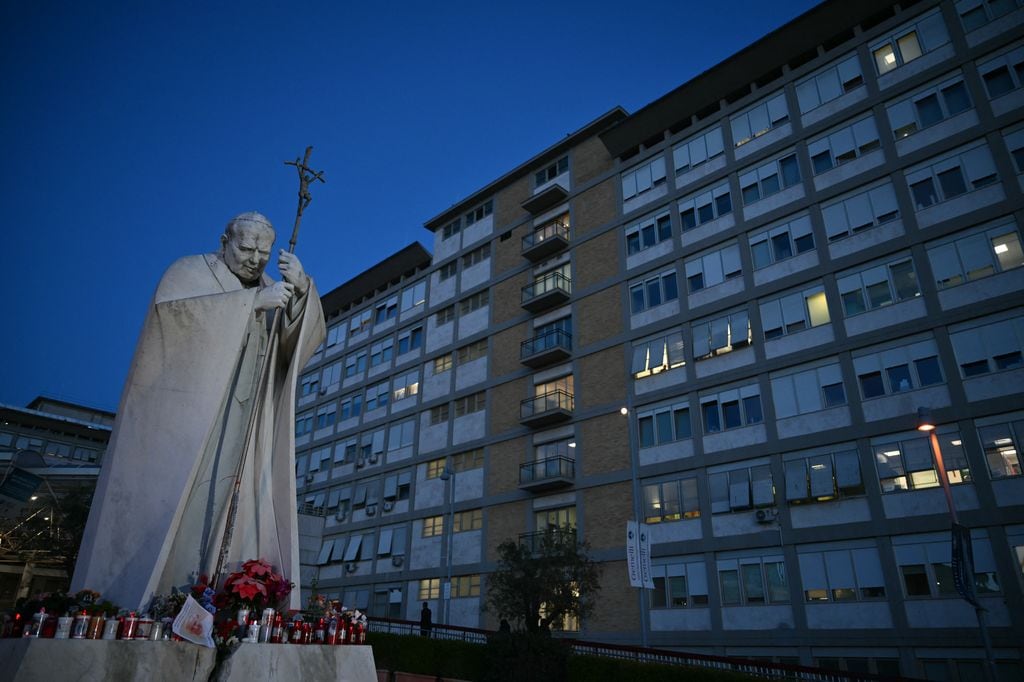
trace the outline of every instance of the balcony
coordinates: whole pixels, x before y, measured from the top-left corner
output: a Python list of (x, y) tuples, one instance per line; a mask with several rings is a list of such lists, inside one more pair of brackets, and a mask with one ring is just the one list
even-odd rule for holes
[(574, 395), (563, 389), (557, 389), (540, 395), (521, 401), (520, 422), (528, 427), (538, 427), (567, 420), (572, 417), (574, 408)]
[(556, 182), (536, 193), (521, 203), (521, 205), (525, 210), (534, 215), (538, 215), (565, 201), (568, 196), (567, 190), (560, 184)]
[(571, 279), (560, 272), (555, 271), (543, 276), (522, 289), (522, 308), (534, 313), (565, 303), (571, 297)]
[(521, 362), (532, 368), (539, 368), (569, 358), (571, 354), (572, 336), (567, 332), (560, 329), (552, 329), (521, 343)]
[(569, 243), (569, 226), (559, 221), (553, 221), (537, 229), (522, 238), (522, 255), (533, 262), (538, 262), (566, 248)]
[(571, 485), (575, 477), (575, 460), (565, 456), (554, 456), (548, 458), (520, 464), (519, 487), (526, 490), (537, 492)]
[(564, 528), (552, 528), (537, 532), (520, 534), (518, 537), (519, 544), (527, 546), (532, 554), (542, 553), (543, 548), (545, 544), (556, 545), (576, 542), (576, 531), (575, 527), (566, 527)]

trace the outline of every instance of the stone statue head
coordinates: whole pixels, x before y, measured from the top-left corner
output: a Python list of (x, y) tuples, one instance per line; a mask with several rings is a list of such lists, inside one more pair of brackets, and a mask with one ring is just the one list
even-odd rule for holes
[(256, 284), (262, 275), (270, 256), (270, 251), (276, 236), (275, 230), (268, 219), (258, 212), (253, 211), (240, 214), (229, 221), (221, 238), (221, 258), (232, 272), (245, 284)]

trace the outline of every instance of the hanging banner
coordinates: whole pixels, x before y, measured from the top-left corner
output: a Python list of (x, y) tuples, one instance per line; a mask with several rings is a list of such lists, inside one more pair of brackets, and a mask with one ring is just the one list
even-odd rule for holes
[(648, 524), (638, 524), (639, 536), (638, 546), (640, 562), (641, 583), (644, 588), (653, 589), (654, 585), (652, 577), (650, 537)]
[(952, 544), (951, 569), (953, 576), (954, 587), (960, 596), (975, 607), (979, 606), (975, 593), (973, 551), (971, 542), (970, 529), (954, 522), (952, 529)]
[(640, 568), (639, 545), (639, 531), (637, 522), (633, 521), (627, 521), (626, 538), (626, 546), (627, 568), (629, 575), (630, 586), (639, 588), (643, 586)]

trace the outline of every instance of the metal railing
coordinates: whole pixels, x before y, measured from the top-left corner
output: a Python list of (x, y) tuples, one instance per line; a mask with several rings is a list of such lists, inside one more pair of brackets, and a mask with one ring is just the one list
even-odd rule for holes
[(569, 227), (560, 221), (552, 221), (537, 229), (522, 238), (522, 252), (526, 252), (535, 246), (544, 241), (557, 237), (567, 241), (569, 240)]
[(543, 459), (525, 463), (520, 465), (520, 484), (528, 484), (556, 478), (575, 478), (575, 459), (564, 456), (554, 456)]
[(521, 343), (521, 359), (525, 359), (538, 353), (556, 348), (562, 348), (567, 351), (571, 351), (572, 338), (572, 334), (560, 329), (550, 329), (550, 330), (526, 340)]
[(571, 279), (560, 272), (551, 272), (528, 285), (522, 288), (522, 303), (526, 303), (539, 297), (552, 292), (561, 292), (567, 295), (571, 295)]
[(554, 410), (565, 410), (571, 412), (574, 408), (574, 398), (573, 394), (563, 389), (556, 389), (521, 401), (521, 419), (527, 419)]

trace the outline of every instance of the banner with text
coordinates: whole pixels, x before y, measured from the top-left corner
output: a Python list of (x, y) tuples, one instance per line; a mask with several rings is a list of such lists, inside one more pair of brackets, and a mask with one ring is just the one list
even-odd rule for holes
[(626, 545), (627, 565), (631, 587), (643, 587), (639, 563), (639, 531), (637, 522), (633, 521), (627, 521), (626, 538), (627, 540)]
[(639, 535), (638, 546), (640, 561), (641, 582), (643, 587), (653, 589), (654, 585), (652, 577), (651, 554), (649, 528), (647, 524), (639, 523)]

